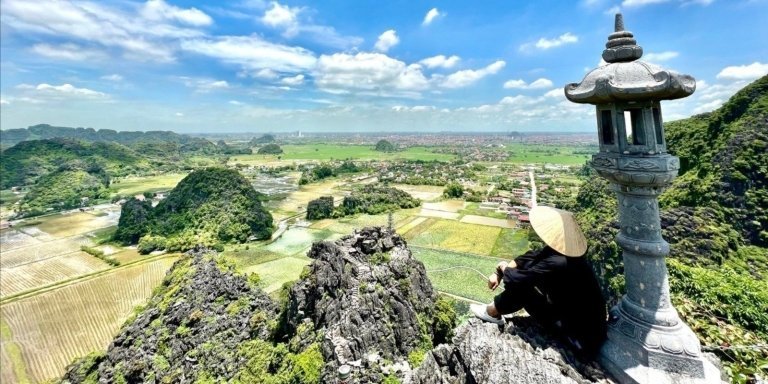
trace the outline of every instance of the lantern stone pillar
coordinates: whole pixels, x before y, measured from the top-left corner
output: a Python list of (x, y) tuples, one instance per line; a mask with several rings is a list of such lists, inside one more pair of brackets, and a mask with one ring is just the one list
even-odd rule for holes
[(658, 196), (678, 174), (680, 160), (666, 152), (660, 101), (687, 97), (695, 91), (695, 81), (693, 77), (676, 73), (639, 60), (643, 52), (631, 32), (625, 31), (622, 15), (617, 13), (614, 32), (610, 35), (602, 56), (607, 64), (590, 71), (581, 82), (565, 85), (565, 95), (571, 102), (595, 104), (600, 151), (592, 157), (591, 165), (599, 175), (609, 180), (617, 196), (620, 228), (616, 241), (622, 250), (626, 288), (626, 294), (617, 306), (610, 310), (608, 337), (600, 353), (599, 362), (621, 383), (721, 383), (720, 372), (702, 353), (697, 337), (680, 318), (670, 301), (668, 275), (665, 259), (669, 252), (669, 244), (661, 237)]

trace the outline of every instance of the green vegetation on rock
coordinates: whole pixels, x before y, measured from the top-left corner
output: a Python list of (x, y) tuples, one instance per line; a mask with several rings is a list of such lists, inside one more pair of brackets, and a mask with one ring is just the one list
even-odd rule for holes
[(95, 163), (86, 163), (82, 161), (73, 160), (62, 165), (56, 170), (41, 177), (24, 197), (21, 202), (20, 212), (22, 216), (35, 216), (43, 213), (49, 208), (68, 209), (80, 207), (86, 205), (93, 200), (104, 199), (109, 196), (109, 177), (101, 166)]
[[(268, 238), (272, 232), (272, 217), (261, 204), (262, 195), (253, 189), (251, 184), (235, 170), (219, 168), (208, 168), (190, 173), (172, 190), (167, 198), (151, 209), (145, 204), (131, 200), (124, 205), (115, 239), (125, 243), (132, 243), (141, 238), (140, 243), (142, 250), (149, 252), (164, 247), (174, 252), (189, 249), (198, 244), (213, 246), (223, 242), (244, 242), (251, 238), (261, 239)], [(160, 236), (162, 240), (152, 236)], [(148, 233), (151, 237), (144, 238)]]
[(283, 152), (282, 148), (277, 144), (271, 143), (273, 144), (268, 144), (260, 148), (259, 149), (257, 153), (260, 154), (282, 154)]
[(382, 139), (377, 142), (375, 146), (375, 150), (377, 151), (384, 152), (393, 152), (397, 150), (397, 149), (394, 144), (386, 140)]

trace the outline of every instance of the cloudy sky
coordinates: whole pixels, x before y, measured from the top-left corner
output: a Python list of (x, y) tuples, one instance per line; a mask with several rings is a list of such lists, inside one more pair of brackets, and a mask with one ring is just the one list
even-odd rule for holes
[(173, 130), (181, 132), (388, 131), (592, 131), (594, 109), (566, 102), (561, 88), (567, 83), (581, 81), (586, 72), (598, 66), (607, 35), (613, 31), (613, 13), (623, 11), (627, 29), (633, 32), (646, 53), (642, 59), (696, 77), (698, 91), (686, 100), (663, 103), (666, 121), (714, 109), (745, 84), (768, 73), (768, 0), (630, 0), (434, 2), (419, 1), (253, 0), (211, 2), (187, 0), (103, 1), (0, 0), (0, 128), (7, 129), (42, 123), (123, 130)]

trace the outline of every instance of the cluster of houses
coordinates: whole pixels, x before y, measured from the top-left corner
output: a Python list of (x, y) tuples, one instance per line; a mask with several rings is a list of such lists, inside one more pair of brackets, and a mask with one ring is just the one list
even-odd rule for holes
[[(158, 192), (155, 192), (151, 198), (151, 200), (153, 207), (157, 205), (159, 201), (164, 199), (168, 196), (168, 191), (162, 191)], [(132, 197), (139, 201), (146, 201), (148, 198), (143, 194), (137, 194)], [(121, 206), (127, 202), (127, 199), (123, 198), (115, 202), (115, 204)]]

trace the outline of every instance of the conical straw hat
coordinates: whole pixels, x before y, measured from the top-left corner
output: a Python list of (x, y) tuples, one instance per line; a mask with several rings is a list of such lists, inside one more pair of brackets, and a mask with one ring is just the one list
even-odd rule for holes
[(532, 227), (538, 236), (549, 246), (558, 252), (566, 256), (577, 257), (582, 256), (585, 252), (587, 248), (587, 241), (579, 226), (576, 222), (571, 212), (551, 207), (543, 206), (536, 206), (529, 212), (529, 219)]

